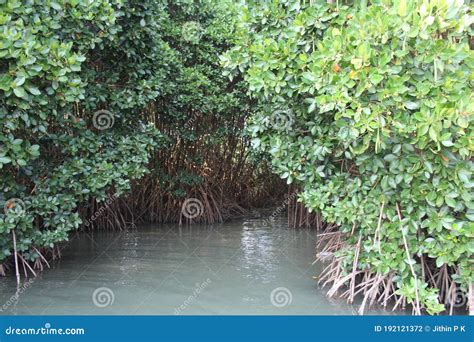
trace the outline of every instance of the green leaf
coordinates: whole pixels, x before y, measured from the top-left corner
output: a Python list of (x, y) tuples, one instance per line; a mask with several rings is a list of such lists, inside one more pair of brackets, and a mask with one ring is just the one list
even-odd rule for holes
[(355, 68), (356, 69), (360, 69), (362, 66), (363, 60), (358, 58), (355, 58), (351, 60), (351, 64), (353, 64)]
[(7, 157), (3, 156), (5, 157), (0, 157), (0, 164), (7, 164), (11, 162), (11, 159)]
[(0, 76), (0, 89), (6, 91), (10, 90), (12, 81), (13, 79), (12, 77), (6, 74), (4, 74)]
[(40, 90), (36, 87), (33, 86), (29, 86), (27, 87), (29, 92), (34, 95), (39, 95), (41, 94)]
[(439, 256), (441, 257), (436, 258), (436, 265), (438, 268), (442, 267), (445, 263), (445, 258), (443, 256)]
[(407, 4), (406, 0), (399, 0), (398, 8), (397, 9), (398, 15), (403, 17), (407, 15)]
[(17, 160), (16, 161), (19, 166), (24, 166), (28, 163), (23, 159), (19, 159)]
[(18, 75), (16, 79), (14, 81), (14, 87), (18, 87), (22, 86), (25, 82), (26, 79), (24, 75)]
[(469, 177), (470, 179), (471, 174), (468, 170), (462, 169), (461, 168), (458, 172), (458, 178), (464, 183), (468, 183), (470, 182)]
[(438, 141), (438, 137), (437, 132), (433, 126), (431, 126), (428, 132), (431, 139), (436, 142)]
[(26, 95), (25, 90), (21, 87), (16, 87), (18, 88), (14, 88), (13, 91), (16, 96), (22, 98)]
[(374, 85), (376, 85), (382, 81), (383, 80), (383, 76), (379, 74), (373, 74), (369, 77), (371, 81)]
[(55, 2), (51, 2), (50, 4), (52, 8), (59, 11), (59, 9), (60, 11), (62, 7), (57, 3)]
[(457, 207), (456, 206), (456, 201), (452, 198), (447, 195), (443, 198), (445, 199), (445, 203), (449, 206), (453, 208)]
[(405, 103), (405, 107), (408, 109), (413, 110), (419, 108), (419, 104), (411, 101), (409, 101)]

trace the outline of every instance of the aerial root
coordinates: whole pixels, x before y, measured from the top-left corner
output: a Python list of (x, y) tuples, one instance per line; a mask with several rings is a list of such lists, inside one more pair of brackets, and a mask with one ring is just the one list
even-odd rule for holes
[[(360, 235), (354, 249), (354, 258), (352, 262), (352, 271), (348, 273), (344, 271), (347, 261), (335, 253), (349, 247), (343, 240), (347, 235), (352, 233), (341, 233), (335, 225), (328, 225), (324, 232), (318, 235), (317, 256), (315, 263), (319, 261), (327, 264), (318, 278), (318, 282), (322, 287), (331, 286), (327, 292), (328, 297), (338, 297), (347, 299), (348, 303), (353, 303), (357, 296), (362, 296), (361, 305), (357, 313), (363, 314), (367, 308), (377, 304), (387, 307), (389, 303), (393, 303), (393, 310), (400, 309), (405, 309), (408, 303), (405, 297), (396, 293), (397, 287), (393, 280), (395, 273), (391, 272), (384, 274), (375, 273), (369, 269), (358, 269), (362, 238)], [(438, 289), (439, 302), (444, 304), (450, 315), (454, 314), (455, 306), (459, 304), (461, 290), (452, 278), (452, 274), (458, 274), (458, 268), (445, 265), (440, 268), (436, 267), (435, 260), (422, 255), (419, 259), (422, 271), (421, 278), (431, 287)], [(466, 295), (466, 308), (474, 313), (474, 303), (472, 284)], [(416, 301), (410, 304), (414, 314), (421, 314), (422, 308), (421, 303)]]

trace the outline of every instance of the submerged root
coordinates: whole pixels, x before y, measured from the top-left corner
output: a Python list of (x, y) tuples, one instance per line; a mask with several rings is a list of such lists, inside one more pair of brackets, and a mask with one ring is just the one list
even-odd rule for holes
[[(17, 250), (16, 237), (14, 229), (12, 232), (12, 237), (14, 249), (14, 253), (13, 258), (0, 265), (0, 276), (6, 276), (6, 271), (12, 267), (14, 267), (17, 284), (19, 287), (21, 280), (21, 274), (22, 272), (25, 279), (31, 276), (35, 277), (38, 275), (38, 271), (43, 271), (46, 265), (46, 267), (50, 268), (50, 261), (47, 260), (46, 255), (50, 253), (50, 260), (56, 259), (60, 250), (57, 245), (49, 249), (44, 248), (40, 250), (33, 246), (28, 252), (21, 252)], [(28, 260), (36, 253), (36, 258), (32, 261)]]
[[(315, 263), (319, 261), (327, 264), (318, 278), (318, 283), (323, 287), (331, 286), (327, 292), (328, 298), (336, 297), (345, 298), (348, 303), (353, 303), (356, 296), (361, 296), (362, 300), (358, 312), (362, 316), (368, 307), (378, 304), (387, 307), (389, 303), (393, 303), (393, 310), (406, 309), (407, 301), (405, 297), (396, 293), (397, 288), (393, 280), (396, 273), (381, 274), (375, 273), (369, 269), (358, 269), (358, 260), (360, 252), (362, 239), (360, 236), (355, 246), (354, 257), (352, 264), (352, 271), (348, 273), (344, 270), (347, 266), (347, 260), (335, 253), (349, 247), (344, 241), (348, 234), (340, 232), (335, 225), (329, 225), (319, 237), (317, 248), (319, 251)], [(439, 302), (444, 304), (449, 314), (454, 314), (456, 308), (465, 307), (473, 312), (474, 300), (472, 296), (472, 284), (470, 288), (470, 294), (463, 293), (459, 287), (452, 279), (452, 275), (458, 272), (456, 268), (445, 265), (441, 268), (437, 268), (434, 260), (423, 257), (420, 259), (422, 267), (422, 278), (430, 286), (438, 289)], [(416, 303), (410, 303), (413, 314), (421, 314), (422, 306)], [(467, 299), (470, 298), (471, 304)]]

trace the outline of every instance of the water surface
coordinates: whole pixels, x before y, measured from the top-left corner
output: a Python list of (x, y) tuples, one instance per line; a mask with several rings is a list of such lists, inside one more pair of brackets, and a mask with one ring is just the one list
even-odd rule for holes
[[(4, 303), (3, 314), (162, 314), (170, 315), (179, 314), (232, 314), (331, 315), (356, 314), (357, 306), (346, 304), (344, 300), (329, 300), (313, 278), (319, 273), (322, 265), (313, 265), (317, 233), (310, 229), (289, 229), (283, 219), (268, 227), (264, 226), (261, 220), (251, 219), (209, 226), (150, 225), (127, 231), (83, 233), (76, 234), (62, 251), (62, 258), (23, 287), (17, 301), (10, 299), (16, 292), (15, 277), (8, 277), (0, 281), (0, 306)], [(376, 310), (372, 314), (388, 314), (388, 311)]]

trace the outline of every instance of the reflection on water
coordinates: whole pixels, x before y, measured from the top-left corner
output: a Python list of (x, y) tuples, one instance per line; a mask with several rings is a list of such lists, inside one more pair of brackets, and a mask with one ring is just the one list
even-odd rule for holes
[[(143, 226), (131, 231), (83, 233), (75, 235), (63, 251), (63, 257), (36, 278), (30, 280), (26, 288), (20, 288), (19, 300), (10, 298), (16, 293), (15, 277), (8, 277), (0, 281), (0, 305), (4, 304), (3, 313), (10, 314), (347, 314), (356, 314), (357, 305), (351, 306), (340, 300), (329, 300), (313, 279), (320, 271), (320, 266), (312, 264), (315, 254), (316, 232), (312, 230), (287, 228), (284, 221), (276, 222), (272, 227), (265, 227), (260, 220), (245, 220), (237, 222), (208, 226)], [(379, 310), (372, 313), (390, 313)]]

